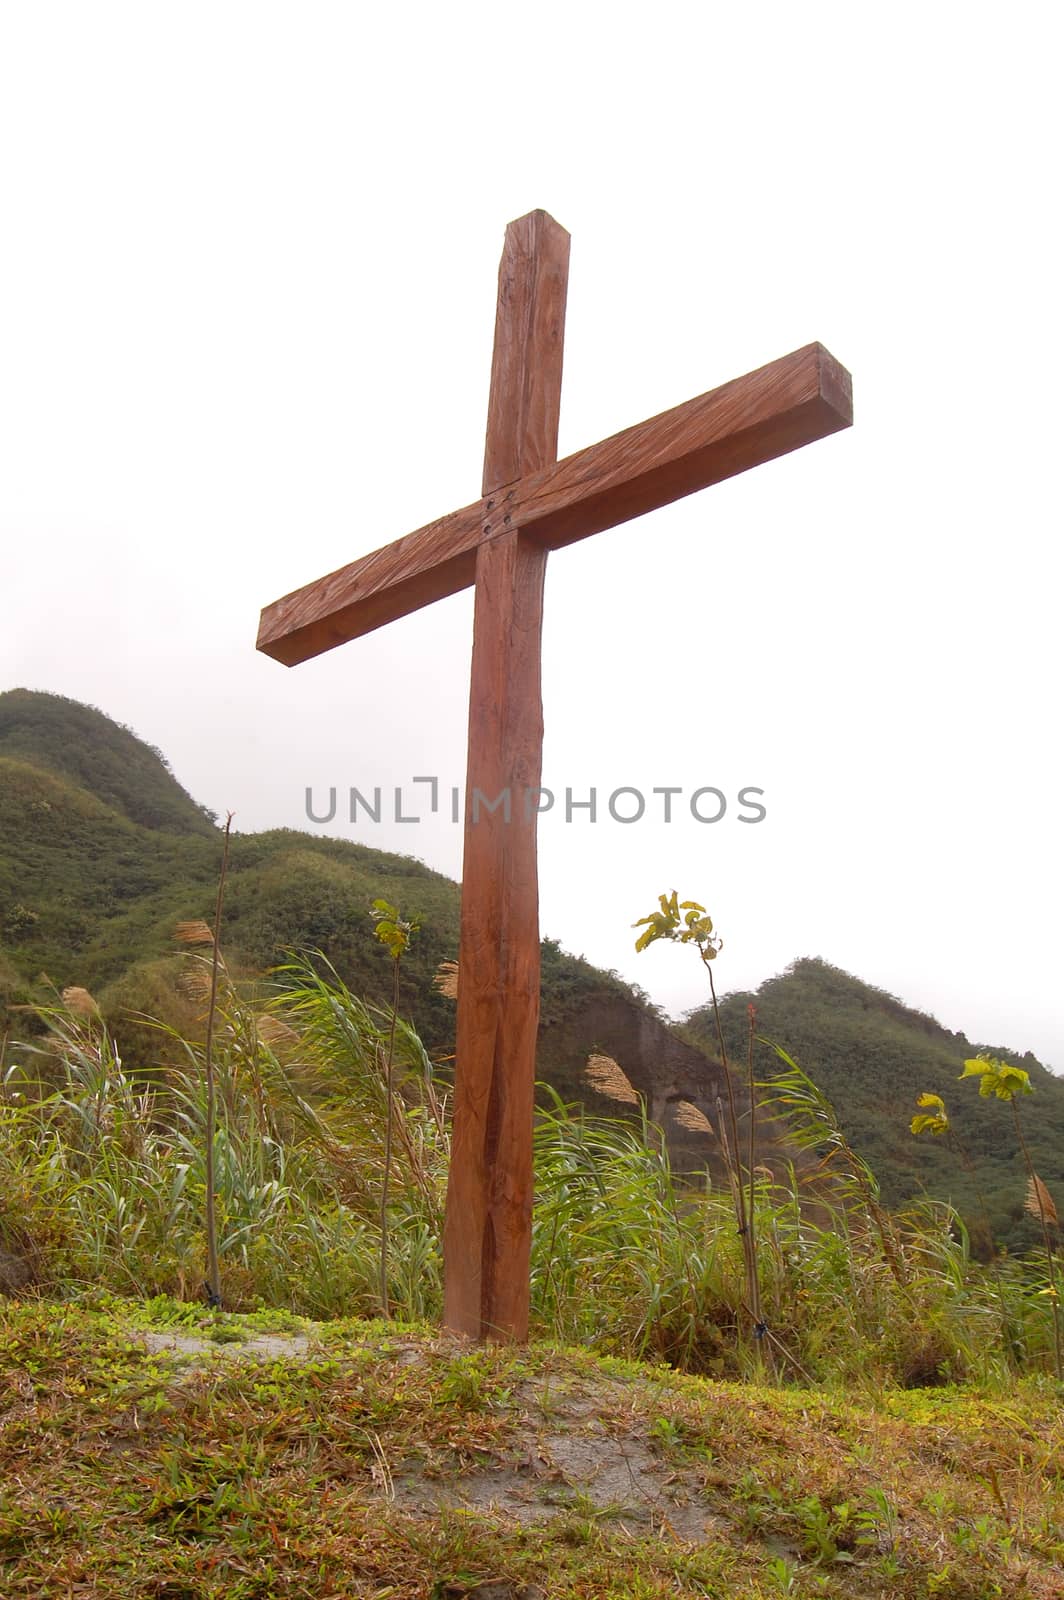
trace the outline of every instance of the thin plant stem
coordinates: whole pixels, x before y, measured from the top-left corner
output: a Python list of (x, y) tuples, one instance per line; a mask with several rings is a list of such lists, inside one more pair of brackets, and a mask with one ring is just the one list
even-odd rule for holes
[(1053, 1324), (1055, 1365), (1058, 1381), (1064, 1382), (1064, 1351), (1062, 1343), (1057, 1287), (1057, 1278), (1048, 1221), (1043, 1203), (1041, 1190), (1026, 1141), (1015, 1097), (1010, 1100), (1013, 1112), (1015, 1128), (1036, 1204), (1042, 1233), (1046, 1258)]
[(389, 1195), (393, 1139), (393, 1089), (394, 1049), (399, 998), (400, 956), (396, 955), (393, 960), (393, 989), (386, 1071), (386, 1119), (384, 1165), (380, 1210), (380, 1299), (383, 1318), (390, 1318), (390, 1304), (388, 1288), (388, 1250), (389, 1238), (387, 1212)]
[(988, 1210), (976, 1167), (966, 1146), (957, 1137), (951, 1125), (946, 1128), (946, 1140), (948, 1145), (958, 1157), (965, 1172), (971, 1177), (991, 1253), (990, 1265), (996, 1288), (1001, 1318), (1002, 1346), (1006, 1361), (1010, 1367), (1016, 1366), (1016, 1353), (1013, 1346), (1007, 1300)]
[(724, 1039), (711, 962), (703, 952), (702, 957), (709, 979), (713, 1011), (728, 1098), (728, 1116), (731, 1137), (729, 1141), (735, 1156), (729, 1155), (729, 1164), (735, 1167), (734, 1186), (738, 1224), (742, 1244), (750, 1314), (753, 1319), (755, 1345), (759, 1352), (764, 1335), (754, 1218), (754, 1180), (751, 1160), (748, 1176), (750, 1189), (748, 1206), (744, 1191), (736, 1103), (732, 1071)]
[(218, 1310), (222, 1305), (217, 1231), (215, 1154), (216, 1084), (213, 1059), (213, 1041), (220, 959), (220, 936), (224, 891), (228, 865), (232, 817), (231, 811), (225, 822), (222, 860), (218, 884), (213, 931), (210, 986), (205, 1039), (204, 1061), (206, 1088), (205, 1166), (206, 1170), (206, 1213), (205, 1217), (208, 1270), (207, 1286), (211, 1305)]
[[(758, 1264), (758, 1243), (755, 1225), (756, 1199), (755, 1154), (757, 1119), (757, 1103), (754, 1073), (754, 1049), (756, 1030), (756, 1010), (752, 1005), (748, 1007), (747, 1083), (749, 1102), (748, 1147), (747, 1171), (748, 1195), (747, 1215), (750, 1232), (751, 1272), (751, 1290), (755, 1320), (755, 1334), (762, 1340), (767, 1330), (764, 1320), (760, 1287), (760, 1276)], [(772, 1366), (772, 1344), (767, 1344), (768, 1365)]]
[(756, 1190), (755, 1169), (756, 1099), (754, 1078), (753, 1057), (756, 1019), (751, 1008), (748, 1020), (748, 1050), (747, 1073), (749, 1101), (748, 1150), (747, 1168), (748, 1198), (747, 1212), (749, 1227), (753, 1230), (755, 1210)]

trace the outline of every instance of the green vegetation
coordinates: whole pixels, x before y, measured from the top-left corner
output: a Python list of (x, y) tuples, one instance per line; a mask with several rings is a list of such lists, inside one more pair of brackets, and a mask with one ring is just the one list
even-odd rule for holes
[(1053, 1315), (1054, 1347), (1057, 1379), (1064, 1384), (1064, 1349), (1062, 1345), (1058, 1279), (1056, 1271), (1053, 1235), (1059, 1226), (1055, 1203), (1041, 1178), (1035, 1171), (1020, 1115), (1018, 1099), (1033, 1092), (1028, 1073), (1021, 1068), (984, 1055), (965, 1062), (963, 1078), (978, 1077), (980, 1081), (980, 1098), (995, 1098), (1010, 1105), (1015, 1131), (1028, 1177), (1027, 1211), (1037, 1217), (1042, 1234), (1046, 1272), (1046, 1284), (1043, 1292), (1049, 1297)]
[(661, 939), (688, 946), (697, 952), (707, 975), (726, 1094), (727, 1118), (723, 1100), (716, 1099), (716, 1131), (731, 1192), (738, 1236), (741, 1240), (745, 1267), (744, 1311), (749, 1319), (758, 1360), (767, 1349), (771, 1366), (775, 1339), (762, 1316), (760, 1272), (758, 1257), (757, 1173), (755, 1165), (758, 1099), (753, 1073), (754, 1015), (751, 1007), (748, 1034), (747, 1126), (745, 1142), (740, 1139), (737, 1090), (722, 1027), (712, 965), (723, 945), (704, 906), (694, 901), (679, 902), (675, 891), (669, 896), (659, 895), (659, 909), (633, 925), (645, 929), (635, 943), (639, 953)]
[[(44, 1288), (105, 1284), (122, 1293), (196, 1295), (203, 1275), (210, 1156), (220, 1276), (210, 1296), (236, 1308), (262, 1302), (325, 1317), (377, 1306), (378, 1211), (388, 1110), (383, 1073), (392, 1022), (317, 972), (321, 962), (293, 961), (282, 975), (285, 1005), (247, 1005), (223, 961), (214, 972), (215, 948), (206, 924), (193, 924), (212, 954), (189, 957), (183, 985), (190, 999), (207, 1005), (216, 981), (211, 1075), (206, 1068), (206, 1046), (159, 1025), (174, 1063), (150, 1074), (129, 1072), (87, 991), (67, 990), (63, 1007), (45, 1014), (48, 1035), (12, 1052), (0, 1104), (0, 1247), (23, 1262)], [(407, 1024), (395, 1024), (395, 1066), (421, 1094), (402, 1120), (395, 1167), (401, 1170), (390, 1218), (392, 1293), (408, 1315), (433, 1315), (438, 1297), (438, 1251), (427, 1233), (442, 1186), (440, 1119), (424, 1048)]]
[(0, 755), (10, 760), (27, 762), (95, 796), (101, 804), (136, 825), (178, 836), (213, 837), (216, 819), (185, 792), (173, 776), (162, 753), (96, 709), (57, 695), (17, 689), (0, 694)]
[[(49, 1004), (66, 985), (84, 985), (95, 995), (128, 1066), (153, 1071), (164, 1040), (130, 1020), (138, 1012), (165, 1019), (180, 1033), (193, 1033), (202, 1010), (188, 1004), (174, 985), (182, 966), (172, 938), (176, 923), (212, 917), (221, 831), (178, 785), (157, 753), (98, 712), (52, 695), (17, 690), (0, 696), (0, 1034), (26, 1031), (19, 1004)], [(1039, 1220), (1024, 1209), (1026, 1174), (1014, 1130), (979, 1100), (956, 1105), (956, 1137), (970, 1153), (970, 1171), (943, 1142), (921, 1145), (908, 1133), (908, 1117), (923, 1090), (949, 1095), (964, 1062), (983, 1048), (824, 962), (806, 958), (753, 994), (728, 995), (721, 1004), (725, 1046), (736, 1060), (746, 1060), (749, 1004), (757, 1005), (760, 1034), (781, 1044), (830, 1098), (848, 1142), (878, 1175), (884, 1204), (895, 1209), (925, 1193), (958, 1207), (978, 1257), (989, 1260), (995, 1244), (1021, 1254), (1040, 1244)], [(354, 992), (377, 1004), (390, 1003), (393, 972), (388, 950), (365, 936), (366, 910), (381, 895), (417, 915), (422, 931), (402, 965), (399, 1008), (435, 1057), (453, 1049), (453, 1005), (432, 986), (438, 966), (458, 953), (458, 886), (415, 860), (312, 834), (277, 831), (233, 837), (226, 897), (226, 950), (232, 971), (247, 978), (265, 972), (294, 948), (318, 948)], [(640, 991), (564, 952), (545, 939), (539, 1075), (565, 1098), (607, 1105), (588, 1091), (583, 1069), (589, 1052), (604, 1045), (649, 1101), (656, 1061), (685, 1048), (675, 1032), (665, 1033)], [(998, 1048), (992, 1054), (1027, 1070), (1039, 1099), (1029, 1132), (1033, 1166), (1052, 1192), (1064, 1192), (1064, 1084), (1032, 1059)], [(702, 1056), (721, 1052), (709, 1006), (692, 1017), (684, 1035)], [(685, 1134), (682, 1159), (688, 1168), (716, 1158), (703, 1135)], [(772, 1053), (759, 1046), (756, 1073), (774, 1071)], [(692, 1049), (687, 1075), (700, 1070)]]
[(375, 938), (388, 950), (393, 966), (393, 984), (388, 1029), (388, 1040), (383, 1072), (385, 1103), (385, 1133), (384, 1164), (379, 1217), (380, 1241), (380, 1297), (381, 1313), (384, 1318), (390, 1317), (388, 1282), (388, 1252), (391, 1161), (396, 1121), (403, 1113), (402, 1104), (396, 1104), (394, 1067), (402, 959), (419, 927), (418, 921), (402, 919), (397, 908), (378, 898), (372, 905)]
[[(185, 994), (215, 1006), (210, 1075), (204, 1046), (163, 1026), (174, 1063), (147, 1077), (127, 1071), (89, 994), (73, 988), (47, 1017), (48, 1035), (13, 1050), (0, 1099), (0, 1250), (19, 1283), (64, 1295), (86, 1288), (182, 1298), (199, 1295), (203, 1277), (208, 1193), (212, 1193), (220, 1280), (210, 1279), (210, 1300), (237, 1309), (276, 1307), (321, 1318), (389, 1309), (412, 1320), (438, 1317), (441, 1300), (440, 1244), (450, 1130), (432, 1064), (415, 1032), (389, 1007), (369, 1008), (315, 957), (294, 957), (278, 975), (274, 995), (249, 997), (213, 952), (189, 957)], [(931, 1385), (970, 1376), (994, 1382), (1015, 1368), (1038, 1371), (1051, 1361), (1054, 1316), (1042, 1273), (1011, 1261), (990, 1280), (969, 1258), (948, 1207), (929, 1204), (891, 1219), (881, 1210), (872, 1174), (849, 1150), (823, 1097), (793, 1068), (776, 1099), (793, 1120), (795, 1142), (835, 1147), (851, 1182), (822, 1182), (823, 1161), (804, 1182), (792, 1168), (781, 1183), (764, 1167), (749, 1170), (745, 1194), (706, 1179), (700, 1191), (676, 1179), (661, 1136), (644, 1122), (594, 1119), (553, 1099), (538, 1116), (532, 1270), (534, 1327), (544, 1335), (631, 1357), (660, 1359), (691, 1372), (746, 1376), (759, 1372), (759, 1342), (749, 1343), (751, 1301), (784, 1377), (805, 1381)], [(759, 1242), (752, 1256), (744, 1228)]]
[[(720, 1002), (724, 1036), (731, 1053), (745, 1049), (749, 1004), (756, 1006), (759, 1035), (781, 1045), (828, 1097), (848, 1142), (876, 1174), (885, 1206), (895, 1210), (924, 1195), (951, 1202), (962, 1216), (976, 1256), (989, 1261), (995, 1246), (1020, 1255), (1042, 1244), (1038, 1219), (1026, 1210), (1027, 1175), (1017, 1133), (987, 1100), (973, 1096), (960, 1100), (955, 1091), (965, 1061), (987, 1048), (940, 1026), (935, 1020), (822, 961), (803, 958), (753, 993), (735, 993)], [(989, 1053), (1026, 1071), (1037, 1097), (1037, 1117), (1030, 1118), (1028, 1140), (1034, 1168), (1051, 1191), (1064, 1193), (1064, 1083), (1029, 1056), (994, 1047)], [(909, 1128), (920, 1094), (928, 1091), (949, 1101), (956, 1138), (970, 1156), (968, 1168), (945, 1143), (916, 1141)], [(684, 1032), (708, 1049), (716, 1042), (712, 1007), (706, 1006), (690, 1016)], [(773, 1076), (778, 1060), (770, 1044), (758, 1045), (758, 1076)]]
[[(25, 1027), (11, 1007), (34, 1002), (47, 1005), (66, 985), (83, 985), (96, 996), (129, 1064), (152, 1067), (160, 1042), (129, 1021), (130, 1013), (148, 1013), (187, 1031), (196, 1019), (173, 987), (181, 964), (174, 952), (174, 925), (213, 917), (221, 833), (178, 785), (159, 754), (98, 712), (54, 695), (17, 690), (0, 695), (0, 1032)], [(232, 971), (248, 976), (266, 972), (292, 948), (317, 948), (358, 994), (383, 1004), (392, 996), (392, 961), (386, 948), (365, 936), (367, 908), (381, 895), (416, 914), (422, 931), (402, 966), (400, 1007), (432, 1052), (445, 1053), (453, 1046), (454, 1006), (432, 986), (439, 963), (458, 955), (459, 897), (457, 884), (414, 859), (291, 829), (232, 836), (226, 893), (226, 951)], [(558, 1024), (578, 1014), (590, 997), (615, 996), (638, 1008), (641, 1002), (627, 986), (544, 940), (544, 1019)], [(579, 1082), (582, 1061), (550, 1041), (541, 1064), (541, 1073), (569, 1093)]]
[[(177, 922), (211, 919), (221, 832), (176, 782), (159, 754), (100, 713), (57, 696), (16, 690), (0, 696), (0, 1035), (19, 1035), (31, 1024), (18, 1006), (50, 1004), (67, 985), (83, 985), (95, 996), (127, 1066), (151, 1074), (170, 1043), (134, 1020), (138, 1012), (164, 1020), (181, 1036), (202, 1029), (202, 1011), (176, 987), (182, 964), (173, 941)], [(917, 1143), (907, 1129), (919, 1093), (950, 1094), (963, 1062), (983, 1048), (820, 960), (804, 959), (754, 993), (728, 996), (720, 1002), (725, 1048), (736, 1059), (746, 1060), (749, 1004), (755, 1004), (760, 1034), (781, 1044), (828, 1096), (851, 1148), (876, 1172), (885, 1206), (895, 1209), (924, 1194), (956, 1205), (978, 1257), (989, 1260), (996, 1245), (1020, 1255), (1041, 1243), (1039, 1219), (1025, 1209), (1026, 1170), (1014, 1129), (981, 1100), (956, 1104), (956, 1143), (969, 1153), (968, 1167), (943, 1142)], [(457, 955), (458, 886), (417, 861), (322, 836), (279, 830), (233, 837), (227, 891), (225, 948), (232, 972), (247, 979), (263, 974), (293, 948), (317, 948), (353, 991), (375, 1004), (390, 1003), (393, 974), (388, 950), (365, 935), (366, 910), (381, 894), (418, 916), (420, 936), (403, 962), (398, 1007), (435, 1058), (453, 1049), (453, 1006), (432, 984), (440, 963)], [(674, 1077), (683, 1040), (664, 1028), (640, 991), (576, 958), (544, 940), (539, 1075), (566, 1099), (609, 1105), (590, 1090), (583, 1071), (589, 1053), (600, 1048), (617, 1059), (649, 1104), (660, 1061)], [(1033, 1167), (1052, 1192), (1064, 1192), (1064, 1084), (1033, 1060), (998, 1048), (992, 1054), (1026, 1070), (1039, 1099), (1028, 1138)], [(700, 1058), (721, 1055), (716, 1025), (710, 1006), (690, 1018), (685, 1076), (697, 1078)], [(685, 1169), (718, 1159), (706, 1136), (669, 1127)], [(761, 1045), (755, 1064), (759, 1076), (775, 1070), (772, 1052)]]
[(1061, 1409), (1030, 1384), (1007, 1395), (977, 1397), (954, 1390), (848, 1397), (697, 1380), (558, 1348), (466, 1350), (416, 1329), (348, 1321), (326, 1326), (202, 1312), (162, 1300), (149, 1307), (98, 1299), (93, 1307), (12, 1305), (0, 1310), (0, 1403), (6, 1424), (0, 1448), (0, 1586), (5, 1596), (106, 1595), (111, 1600), (326, 1600), (332, 1596), (448, 1600), (494, 1578), (494, 1596), (549, 1595), (551, 1600), (761, 1600), (781, 1595), (890, 1600), (1054, 1600), (1064, 1555)]
[[(166, 1597), (362, 1596), (484, 1600), (808, 1596), (1051, 1600), (1059, 1591), (1064, 1493), (1051, 1199), (1015, 1121), (1048, 1260), (972, 1261), (963, 1224), (948, 1204), (928, 1200), (893, 1211), (827, 1094), (778, 1044), (770, 1049), (765, 1108), (785, 1125), (796, 1160), (782, 1172), (754, 1163), (754, 1117), (728, 1073), (729, 1000), (712, 1006), (729, 1110), (715, 1101), (726, 1179), (683, 1182), (620, 1067), (600, 1057), (601, 1082), (625, 1085), (636, 1107), (627, 1120), (592, 1117), (545, 1088), (536, 1126), (531, 1350), (473, 1349), (427, 1332), (441, 1310), (441, 1237), (449, 1142), (445, 1084), (398, 1002), (416, 920), (378, 897), (360, 935), (391, 963), (388, 1004), (360, 999), (321, 950), (295, 952), (267, 979), (222, 959), (217, 936), (224, 868), (212, 927), (183, 920), (170, 990), (191, 1025), (164, 1017), (143, 1031), (154, 1047), (133, 1064), (122, 1059), (106, 1014), (85, 987), (67, 987), (6, 1052), (0, 1102), (0, 1585), (11, 1596), (71, 1593)], [(709, 972), (718, 942), (703, 907), (671, 897), (644, 924), (643, 945), (661, 937), (695, 945)], [(1027, 1069), (983, 1058), (981, 1092), (1009, 1100), (1028, 1083)], [(748, 1001), (742, 1043), (753, 1084), (754, 1015)], [(563, 970), (573, 992), (591, 992), (585, 963)], [(947, 1120), (941, 1098), (923, 1093), (936, 1124)], [(359, 1322), (383, 1308), (403, 1321)], [(763, 1384), (766, 1347), (776, 1383)]]

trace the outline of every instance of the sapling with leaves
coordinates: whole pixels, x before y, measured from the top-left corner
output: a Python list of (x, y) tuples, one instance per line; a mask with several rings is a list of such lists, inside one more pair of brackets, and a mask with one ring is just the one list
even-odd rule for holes
[(990, 1264), (999, 1300), (1004, 1348), (1008, 1360), (1018, 1358), (999, 1262), (988, 1211), (973, 1161), (967, 1148), (956, 1136), (943, 1098), (931, 1092), (922, 1092), (917, 1098), (918, 1112), (911, 1118), (910, 1131), (916, 1136), (927, 1134), (934, 1138), (941, 1138), (959, 1159), (965, 1171), (972, 1178), (980, 1210), (981, 1218), (991, 1253)]
[(980, 1098), (995, 1098), (1011, 1105), (1016, 1134), (1028, 1178), (1027, 1210), (1039, 1220), (1047, 1266), (1047, 1294), (1051, 1301), (1055, 1364), (1058, 1381), (1064, 1382), (1064, 1344), (1062, 1340), (1059, 1297), (1051, 1230), (1058, 1225), (1057, 1211), (1048, 1190), (1035, 1171), (1019, 1113), (1018, 1097), (1034, 1093), (1028, 1073), (1023, 1069), (984, 1054), (965, 1060), (961, 1080), (978, 1076)]
[(739, 1133), (734, 1077), (723, 1035), (712, 965), (724, 945), (703, 905), (690, 901), (679, 902), (677, 892), (659, 897), (659, 910), (632, 925), (645, 930), (636, 941), (637, 954), (661, 939), (695, 947), (708, 976), (728, 1105), (727, 1128), (721, 1116), (720, 1142), (734, 1205), (737, 1228), (742, 1244), (746, 1284), (746, 1300), (758, 1350), (768, 1331), (762, 1315), (755, 1209), (756, 1180), (753, 1157), (755, 1138), (756, 1098), (752, 1073), (752, 1037), (755, 1018), (750, 1016), (751, 1040), (750, 1052), (748, 1161), (744, 1172)]
[(913, 1116), (910, 1127), (913, 1134), (917, 1135), (926, 1132), (934, 1136), (949, 1136), (951, 1132), (950, 1124), (944, 1101), (938, 1096), (928, 1092), (922, 1092), (917, 1099), (917, 1105), (924, 1109)]
[(382, 1316), (388, 1317), (390, 1313), (388, 1282), (388, 1210), (394, 1123), (394, 1060), (396, 1031), (398, 1020), (399, 992), (401, 960), (420, 924), (416, 919), (404, 920), (396, 907), (381, 898), (373, 901), (371, 913), (376, 938), (386, 949), (391, 958), (393, 983), (389, 1033), (385, 1071), (385, 1089), (386, 1111), (384, 1167), (380, 1211), (380, 1296)]

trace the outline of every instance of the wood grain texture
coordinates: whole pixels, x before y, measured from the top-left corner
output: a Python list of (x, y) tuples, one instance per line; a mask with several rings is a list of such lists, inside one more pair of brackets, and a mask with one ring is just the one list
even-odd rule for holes
[(483, 495), (556, 461), (557, 451), (570, 242), (569, 233), (544, 211), (536, 210), (508, 225), (500, 267), (483, 479)]
[[(819, 344), (812, 344), (555, 463), (522, 474), (510, 485), (269, 605), (263, 610), (257, 648), (291, 666), (466, 587), (474, 581), (476, 549), (484, 542), (523, 529), (548, 548), (559, 548), (709, 486), (851, 425), (853, 416), (851, 377)], [(541, 419), (547, 411), (543, 402), (526, 414)]]
[(852, 424), (852, 391), (849, 375), (820, 344), (813, 344), (581, 451), (513, 486), (512, 525), (524, 528), (553, 549), (607, 529), (776, 458)]
[(547, 551), (515, 532), (485, 543), (478, 552), (469, 727), (466, 828), (463, 866), (453, 1130), (444, 1234), (445, 1291), (444, 1322), (450, 1330), (476, 1338), (523, 1340), (527, 1336), (533, 1187), (532, 1130), (540, 981), (536, 817), (525, 796), (539, 787), (543, 731), (540, 674), (543, 585)]
[(541, 648), (543, 592), (547, 550), (505, 522), (499, 488), (556, 460), (569, 251), (569, 235), (541, 211), (509, 225), (501, 261), (483, 476), (485, 515), (476, 562), (462, 893), (453, 1130), (444, 1234), (445, 1325), (469, 1337), (522, 1340), (527, 1336), (533, 1191), (532, 1134), (540, 981), (536, 810), (525, 798), (539, 787), (542, 755)]
[(478, 501), (387, 545), (286, 596), (262, 609), (257, 649), (286, 665), (293, 666), (472, 585), (475, 577), (476, 551), (483, 538), (483, 503)]

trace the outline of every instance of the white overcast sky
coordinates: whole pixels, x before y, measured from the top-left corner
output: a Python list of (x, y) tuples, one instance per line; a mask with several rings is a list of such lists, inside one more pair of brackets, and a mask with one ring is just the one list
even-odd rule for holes
[[(855, 374), (853, 430), (550, 558), (544, 639), (545, 781), (561, 798), (540, 829), (542, 928), (569, 948), (640, 983), (672, 1013), (705, 997), (695, 956), (662, 946), (636, 959), (630, 925), (671, 887), (708, 904), (727, 943), (717, 971), (725, 988), (752, 986), (802, 955), (820, 955), (985, 1042), (1014, 1045), (1064, 1069), (1060, 990), (1060, 283), (1060, 7), (1047, 4), (523, 4), (21, 3), (0, 10), (0, 537), (4, 542), (0, 685), (45, 688), (95, 704), (162, 749), (192, 795), (248, 830), (307, 822), (304, 793), (404, 785), (408, 812), (426, 804), (413, 775), (462, 784), (472, 601), (468, 592), (292, 671), (254, 652), (261, 605), (478, 495), (499, 250), (507, 220), (543, 206), (573, 233), (561, 446), (563, 455), (818, 338)], [(329, 829), (460, 874), (460, 829), (438, 819)], [(611, 822), (605, 802), (621, 784), (648, 795), (644, 821)], [(686, 799), (708, 785), (731, 800), (719, 824), (694, 822)], [(747, 784), (765, 790), (765, 822), (741, 825), (734, 797)], [(565, 789), (599, 792), (600, 820), (563, 816)], [(653, 787), (683, 788), (668, 826)]]

